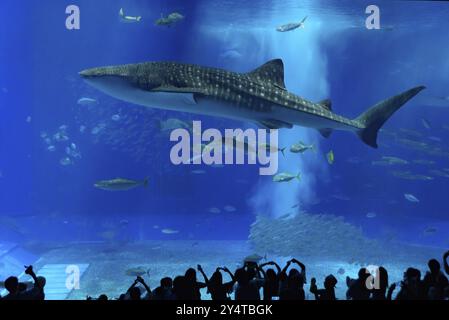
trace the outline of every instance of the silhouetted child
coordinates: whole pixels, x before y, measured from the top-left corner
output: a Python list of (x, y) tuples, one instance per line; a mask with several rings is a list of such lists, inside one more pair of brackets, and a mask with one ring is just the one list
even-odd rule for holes
[(336, 300), (335, 291), (335, 287), (338, 282), (336, 278), (332, 275), (328, 275), (325, 279), (324, 284), (324, 289), (318, 289), (316, 285), (316, 279), (312, 277), (311, 281), (310, 292), (315, 295), (315, 300)]
[(162, 278), (160, 282), (160, 286), (155, 289), (152, 293), (152, 299), (155, 300), (172, 300), (176, 299), (173, 293), (173, 280), (168, 277), (164, 277), (166, 278)]
[(408, 268), (404, 274), (404, 278), (401, 282), (401, 288), (396, 298), (398, 300), (424, 300), (427, 298), (425, 294), (423, 294), (423, 288), (421, 280), (421, 274), (419, 270), (414, 268)]
[(423, 282), (423, 286), (424, 294), (426, 294), (428, 299), (435, 300), (440, 300), (444, 299), (445, 292), (445, 288), (449, 285), (447, 277), (441, 272), (441, 266), (439, 262), (435, 259), (430, 259), (428, 263), (429, 270), (424, 277)]
[(2, 297), (2, 300), (18, 300), (19, 298), (19, 282), (17, 277), (13, 276), (11, 276), (6, 279), (4, 283), (4, 286), (8, 293), (6, 296)]
[(358, 273), (358, 279), (352, 279), (349, 277), (346, 278), (346, 282), (348, 289), (346, 293), (347, 300), (368, 300), (370, 296), (370, 291), (367, 285), (367, 280), (370, 274), (366, 268), (361, 268)]

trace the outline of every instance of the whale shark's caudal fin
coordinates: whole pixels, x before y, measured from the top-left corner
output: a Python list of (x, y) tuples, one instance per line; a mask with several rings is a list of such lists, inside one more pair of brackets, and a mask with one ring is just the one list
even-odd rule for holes
[(424, 86), (418, 86), (393, 97), (387, 99), (375, 105), (366, 111), (354, 120), (360, 123), (365, 127), (357, 132), (357, 133), (363, 142), (374, 148), (377, 148), (377, 139), (378, 131), (387, 120), (403, 105), (425, 88)]

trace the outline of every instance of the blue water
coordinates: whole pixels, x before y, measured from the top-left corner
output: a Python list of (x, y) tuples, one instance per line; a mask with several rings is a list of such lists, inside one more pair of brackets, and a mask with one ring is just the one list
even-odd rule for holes
[[(78, 72), (90, 67), (149, 61), (178, 61), (247, 72), (274, 58), (284, 59), (286, 87), (311, 102), (330, 98), (336, 113), (352, 118), (379, 101), (417, 85), (425, 85), (424, 98), (449, 97), (449, 33), (449, 4), (442, 2), (380, 1), (381, 23), (392, 30), (367, 30), (364, 26), (366, 1), (116, 1), (72, 1), (81, 8), (81, 30), (70, 31), (65, 28), (67, 2), (45, 0), (35, 1), (2, 0), (0, 6), (0, 89), (0, 148), (0, 214), (4, 217), (0, 224), (0, 240), (14, 242), (104, 240), (104, 232), (114, 230), (115, 237), (132, 241), (155, 239), (246, 240), (257, 214), (276, 217), (299, 210), (308, 212), (341, 215), (349, 222), (362, 228), (367, 237), (380, 238), (393, 235), (396, 240), (425, 245), (449, 246), (448, 190), (449, 178), (433, 175), (428, 171), (449, 168), (449, 155), (433, 155), (418, 149), (411, 149), (381, 133), (379, 149), (371, 149), (348, 132), (336, 132), (327, 140), (312, 129), (281, 129), (279, 145), (288, 146), (299, 140), (316, 144), (318, 151), (280, 157), (280, 171), (302, 174), (303, 181), (277, 184), (259, 174), (255, 165), (228, 166), (222, 168), (174, 166), (168, 161), (171, 143), (166, 135), (161, 135), (157, 123), (174, 117), (185, 121), (202, 120), (205, 127), (229, 128), (252, 127), (248, 123), (160, 110), (150, 110), (116, 100), (90, 87), (79, 78)], [(438, 107), (417, 98), (397, 112), (384, 127), (389, 132), (401, 133), (401, 128), (418, 132), (420, 141), (443, 152), (449, 152), (447, 124), (449, 105)], [(122, 177), (140, 180), (149, 177), (149, 187), (123, 192), (107, 192), (93, 187), (95, 181)], [(63, 124), (67, 126), (68, 141), (55, 144), (56, 150), (51, 153), (40, 134), (54, 135)], [(173, 28), (156, 27), (153, 21), (174, 11), (182, 13), (186, 18)], [(304, 29), (279, 34), (275, 29), (278, 25), (302, 19), (307, 14), (308, 20)], [(407, 165), (374, 166), (371, 161), (381, 160), (382, 156), (393, 156), (409, 161)], [(60, 163), (72, 142), (82, 154), (68, 166)], [(119, 22), (118, 11), (122, 6), (128, 15), (142, 15), (141, 23), (128, 24)], [(406, 180), (391, 175), (394, 170), (430, 176), (432, 180)], [(76, 103), (82, 97), (95, 98), (99, 104), (87, 107)], [(324, 155), (332, 149), (335, 155), (335, 163), (329, 166)], [(411, 163), (419, 158), (435, 162), (429, 166)], [(419, 203), (408, 202), (403, 196), (407, 193), (419, 198)], [(98, 134), (91, 133), (100, 123), (106, 127)], [(175, 234), (162, 234), (162, 228), (177, 230)], [(429, 129), (423, 125), (422, 118), (431, 123)], [(232, 206), (236, 211), (226, 212), (224, 206)], [(206, 174), (194, 174), (191, 170), (204, 170)], [(110, 118), (117, 114), (121, 115), (118, 122)], [(221, 213), (212, 213), (210, 208), (219, 208)], [(377, 215), (367, 219), (369, 211)], [(129, 224), (120, 228), (124, 219)]]

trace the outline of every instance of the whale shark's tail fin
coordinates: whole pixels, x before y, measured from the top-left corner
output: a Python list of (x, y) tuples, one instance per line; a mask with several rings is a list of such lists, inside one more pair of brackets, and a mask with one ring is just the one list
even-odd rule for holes
[(403, 105), (425, 88), (424, 86), (419, 86), (409, 90), (380, 102), (369, 109), (354, 120), (360, 122), (365, 127), (357, 132), (362, 141), (374, 148), (377, 148), (377, 139), (378, 131), (389, 118)]

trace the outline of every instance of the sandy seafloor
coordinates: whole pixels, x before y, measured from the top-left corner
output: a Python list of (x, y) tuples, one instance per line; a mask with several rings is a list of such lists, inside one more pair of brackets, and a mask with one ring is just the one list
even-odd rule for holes
[[(161, 278), (165, 276), (174, 277), (184, 273), (187, 268), (202, 265), (206, 273), (210, 276), (217, 266), (226, 266), (232, 271), (239, 267), (243, 258), (248, 255), (254, 253), (247, 241), (149, 241), (124, 245), (100, 244), (78, 244), (62, 245), (42, 253), (41, 258), (36, 266), (36, 271), (45, 264), (60, 263), (74, 264), (86, 263), (90, 265), (82, 277), (80, 283), (80, 289), (72, 291), (67, 299), (86, 299), (87, 295), (95, 297), (105, 292), (110, 298), (116, 298), (127, 290), (135, 278), (126, 274), (126, 269), (139, 266), (149, 269), (149, 276), (145, 274), (144, 278), (153, 290), (157, 287)], [(306, 265), (308, 282), (305, 287), (308, 300), (313, 298), (308, 291), (311, 277), (315, 277), (320, 288), (325, 276), (332, 273), (337, 277), (338, 281), (336, 292), (338, 299), (344, 299), (346, 290), (345, 277), (349, 276), (355, 278), (361, 265), (345, 261), (329, 260), (324, 257), (308, 257), (294, 256)], [(379, 262), (388, 270), (390, 283), (400, 281), (406, 268), (411, 266), (419, 268), (423, 275), (427, 269), (426, 263), (431, 257), (441, 260), (443, 249), (426, 247), (404, 246), (404, 250), (385, 261), (379, 256)], [(282, 269), (283, 265), (290, 257), (279, 257), (267, 255), (268, 260), (273, 260), (279, 263)], [(211, 299), (204, 289), (202, 293), (202, 299)], [(344, 269), (344, 273), (337, 273), (340, 268)], [(198, 273), (198, 280), (202, 281), (202, 277)]]

